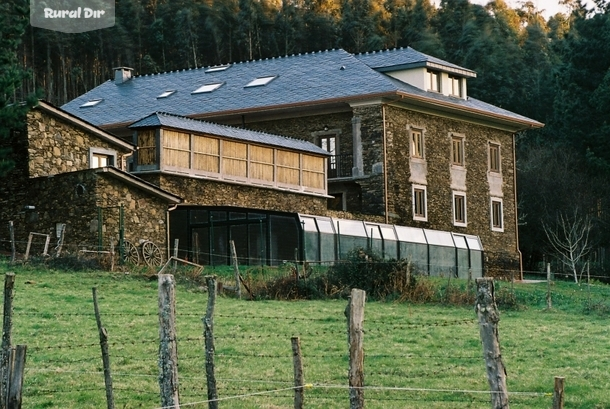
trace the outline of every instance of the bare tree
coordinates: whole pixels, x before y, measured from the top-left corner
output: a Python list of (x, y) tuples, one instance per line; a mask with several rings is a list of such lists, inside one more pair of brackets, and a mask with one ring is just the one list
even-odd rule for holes
[(586, 265), (583, 261), (590, 251), (592, 247), (589, 237), (592, 227), (591, 218), (587, 215), (581, 215), (576, 209), (572, 218), (562, 212), (558, 213), (555, 224), (551, 226), (543, 222), (543, 227), (546, 235), (551, 246), (564, 265), (570, 269), (573, 273), (575, 282), (578, 283), (578, 267)]

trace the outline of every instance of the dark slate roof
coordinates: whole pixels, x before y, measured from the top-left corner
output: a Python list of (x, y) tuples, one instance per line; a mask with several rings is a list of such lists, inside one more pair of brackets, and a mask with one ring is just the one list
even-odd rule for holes
[(475, 72), (432, 56), (417, 51), (410, 47), (402, 48), (393, 49), (356, 54), (355, 57), (370, 67), (378, 71), (383, 72), (426, 66), (439, 68), (454, 72), (458, 72), (470, 77), (476, 77)]
[(212, 123), (179, 116), (162, 112), (158, 112), (150, 115), (140, 120), (128, 127), (133, 129), (149, 127), (167, 127), (187, 131), (219, 136), (237, 140), (272, 146), (281, 147), (288, 149), (313, 153), (319, 155), (330, 155), (327, 151), (310, 142), (293, 138), (256, 131)]
[[(61, 108), (95, 125), (103, 126), (132, 123), (155, 112), (168, 112), (183, 116), (215, 115), (321, 104), (331, 102), (345, 102), (396, 95), (424, 97), (429, 103), (444, 102), (446, 98), (442, 94), (424, 91), (401, 82), (371, 68), (373, 66), (388, 68), (392, 58), (402, 63), (409, 61), (440, 61), (448, 67), (453, 65), (407, 48), (374, 53), (354, 55), (340, 49), (232, 64), (227, 70), (206, 73), (204, 68), (182, 70), (150, 75), (137, 76), (121, 84), (108, 81), (66, 104)], [(454, 108), (465, 110), (484, 110), (478, 114), (498, 115), (494, 107), (480, 105), (470, 99), (455, 103)], [(265, 86), (244, 88), (250, 81), (263, 76), (278, 76)], [(213, 83), (223, 83), (221, 87), (209, 93), (191, 94), (200, 86)], [(524, 117), (501, 109), (504, 120), (521, 122)], [(101, 103), (89, 107), (81, 108), (84, 103), (101, 98)], [(169, 89), (176, 92), (165, 98), (156, 98)], [(528, 119), (528, 126), (540, 123)]]

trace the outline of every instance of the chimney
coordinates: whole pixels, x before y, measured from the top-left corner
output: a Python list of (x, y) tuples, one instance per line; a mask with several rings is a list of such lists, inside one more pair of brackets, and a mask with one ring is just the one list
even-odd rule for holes
[(115, 73), (115, 83), (116, 85), (121, 84), (130, 80), (132, 76), (132, 74), (133, 68), (125, 67), (115, 67), (117, 68), (113, 68), (113, 69)]

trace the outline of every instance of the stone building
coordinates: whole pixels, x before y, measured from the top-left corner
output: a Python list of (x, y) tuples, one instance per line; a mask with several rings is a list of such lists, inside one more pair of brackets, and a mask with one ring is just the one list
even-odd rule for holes
[[(341, 49), (148, 75), (134, 76), (129, 68), (117, 68), (115, 77), (63, 106), (64, 110), (126, 140), (133, 140), (133, 131), (129, 125), (155, 112), (169, 112), (176, 115), (278, 134), (308, 141), (327, 151), (327, 189), (329, 196), (325, 208), (318, 198), (291, 193), (284, 197), (298, 212), (302, 207), (315, 214), (330, 215), (478, 236), (483, 244), (488, 266), (519, 268), (514, 146), (516, 133), (543, 126), (538, 122), (468, 96), (467, 82), (477, 77), (475, 72), (407, 48), (360, 54), (351, 54)], [(246, 188), (228, 198), (217, 193), (217, 183), (210, 181), (206, 188), (209, 204), (285, 210), (285, 204), (272, 203)], [(184, 177), (155, 176), (147, 179), (176, 193), (187, 188)]]

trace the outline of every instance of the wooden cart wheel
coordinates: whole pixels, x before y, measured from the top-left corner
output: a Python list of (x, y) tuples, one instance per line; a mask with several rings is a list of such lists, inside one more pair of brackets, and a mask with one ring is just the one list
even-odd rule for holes
[(135, 265), (139, 264), (140, 258), (138, 250), (136, 246), (132, 243), (126, 240), (123, 240), (123, 262)]
[(152, 266), (156, 266), (158, 267), (162, 265), (163, 259), (159, 247), (150, 241), (146, 241), (142, 243), (142, 255), (147, 265)]

